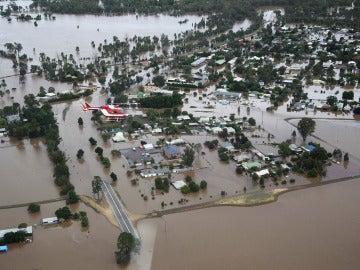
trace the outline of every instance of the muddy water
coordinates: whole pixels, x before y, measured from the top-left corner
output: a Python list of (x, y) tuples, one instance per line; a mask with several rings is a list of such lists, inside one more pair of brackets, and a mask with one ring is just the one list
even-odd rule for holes
[[(156, 240), (153, 269), (213, 269), (212, 267), (231, 269), (243, 265), (245, 269), (264, 269), (266, 261), (274, 262), (272, 269), (293, 269), (292, 260), (298, 265), (315, 266), (321, 269), (327, 266), (318, 262), (312, 253), (318, 253), (322, 259), (326, 251), (338, 259), (338, 266), (348, 269), (359, 263), (349, 245), (358, 246), (359, 240), (351, 233), (358, 232), (353, 224), (351, 207), (343, 212), (343, 201), (356, 206), (353, 192), (358, 186), (352, 182), (352, 188), (347, 188), (346, 183), (336, 185), (328, 190), (324, 187), (311, 190), (288, 194), (276, 204), (254, 208), (217, 208), (176, 215), (167, 216), (159, 220), (140, 222), (139, 229), (144, 238), (144, 253), (135, 258), (130, 269), (141, 269), (150, 264), (155, 236)], [(156, 193), (153, 200), (150, 193), (155, 180), (140, 179), (138, 186), (133, 187), (125, 173), (128, 168), (124, 158), (111, 158), (110, 151), (114, 149), (130, 149), (138, 144), (132, 141), (119, 144), (104, 142), (91, 121), (91, 113), (82, 113), (79, 101), (53, 105), (63, 142), (59, 145), (67, 154), (72, 183), (76, 186), (77, 193), (91, 196), (91, 181), (96, 174), (109, 181), (109, 175), (113, 170), (120, 178), (114, 185), (129, 210), (136, 213), (148, 213), (154, 210), (161, 210), (161, 201), (165, 202), (168, 208), (180, 206), (178, 200), (185, 196), (171, 188), (168, 194)], [(0, 269), (6, 269), (21, 254), (38, 259), (18, 262), (20, 270), (26, 268), (31, 261), (30, 268), (57, 269), (48, 264), (58, 260), (57, 254), (65, 252), (67, 260), (58, 262), (59, 268), (96, 269), (118, 269), (114, 263), (113, 253), (118, 232), (101, 217), (86, 208), (90, 216), (90, 237), (94, 241), (89, 244), (87, 234), (82, 232), (79, 223), (68, 227), (43, 230), (39, 234), (40, 240), (31, 251), (26, 247), (14, 248), (0, 259)], [(2, 187), (0, 191), (0, 205), (11, 204), (58, 197), (58, 192), (52, 181), (52, 165), (48, 160), (45, 149), (41, 142), (35, 144), (24, 140), (24, 146), (17, 146), (0, 148), (2, 158), (0, 163)], [(334, 114), (319, 112), (286, 112), (285, 105), (273, 113), (265, 112), (270, 102), (249, 98), (249, 105), (235, 103), (226, 106), (205, 100), (217, 106), (209, 111), (199, 99), (191, 99), (183, 108), (196, 116), (228, 116), (240, 107), (239, 117), (253, 117), (266, 131), (276, 135), (272, 142), (279, 142), (289, 139), (294, 128), (283, 118), (304, 116), (328, 118)], [(248, 176), (236, 176), (234, 163), (226, 164), (220, 163), (216, 153), (202, 147), (205, 155), (195, 160), (196, 171), (189, 174), (198, 182), (204, 179), (208, 182), (208, 190), (196, 196), (189, 195), (184, 197), (190, 201), (186, 205), (220, 198), (220, 191), (224, 190), (230, 195), (237, 195), (246, 186), (249, 191), (259, 189)], [(358, 132), (357, 123), (325, 120), (318, 120), (315, 135), (330, 142), (327, 147), (337, 146), (358, 158), (356, 139)], [(18, 88), (0, 100), (0, 106), (14, 102), (21, 102), (24, 93), (37, 93), (40, 86), (53, 86), (59, 91), (69, 89), (70, 85), (50, 83), (31, 75), (26, 77), (26, 84), (19, 84), (17, 78), (6, 78), (9, 88)], [(91, 15), (84, 23), (76, 21), (83, 16), (58, 16), (55, 22), (42, 22), (37, 29), (32, 26), (31, 31), (51, 31), (51, 25), (69, 21), (69, 31), (75, 37), (90, 34), (85, 32), (80, 34), (83, 29), (89, 31), (96, 26)], [(81, 55), (89, 50), (91, 39), (101, 43), (106, 37), (110, 41), (115, 32), (105, 36), (101, 27), (88, 41), (71, 40), (61, 48), (47, 44), (46, 52), (52, 55), (66, 50), (73, 53), (75, 46), (79, 45)], [(0, 227), (10, 227), (23, 221), (37, 223), (40, 217), (28, 218), (25, 209), (1, 210)], [(328, 170), (333, 177), (352, 176), (360, 173), (357, 160), (351, 158), (349, 164), (332, 165)], [(104, 155), (110, 157), (112, 165), (110, 169), (103, 168), (88, 141), (93, 136), (104, 150)], [(13, 73), (9, 61), (1, 61), (0, 66), (1, 75)], [(202, 142), (213, 138), (209, 136), (183, 136), (187, 141)], [(43, 216), (52, 216), (59, 204), (42, 207)], [(97, 93), (90, 100), (95, 106), (105, 103), (105, 97)], [(1, 43), (17, 41), (23, 43), (28, 50), (40, 44), (26, 44), (21, 40), (0, 40)], [(252, 140), (255, 145), (270, 151), (261, 138)], [(85, 151), (84, 161), (76, 160), (76, 151), (81, 148)], [(26, 42), (51, 42), (43, 32), (43, 38), (27, 40)], [(338, 234), (341, 226), (347, 228), (343, 243)], [(106, 20), (120, 20), (113, 17), (96, 17), (107, 27)], [(338, 202), (337, 190), (350, 196)], [(184, 179), (186, 174), (173, 174), (172, 180)], [(43, 250), (54, 250), (48, 258), (42, 258)], [(157, 137), (149, 136), (142, 138), (155, 144)], [(84, 121), (84, 127), (78, 127), (77, 120), (80, 115)], [(313, 229), (305, 222), (316, 218)], [(325, 217), (334, 215), (335, 208), (337, 222)], [(67, 35), (59, 32), (59, 36), (68, 41)], [(149, 196), (147, 203), (142, 199), (141, 194)], [(94, 255), (99, 257), (99, 264), (93, 262)], [(1, 27), (15, 27), (5, 25), (5, 21), (0, 20)], [(334, 249), (339, 246), (344, 247), (338, 254)], [(350, 117), (346, 115), (337, 115), (338, 119)], [(17, 27), (27, 24), (12, 22)], [(346, 130), (346, 135), (333, 130)], [(295, 178), (303, 184), (309, 181)], [(228, 231), (222, 239), (216, 237)], [(310, 209), (308, 213), (303, 213), (304, 208)], [(298, 135), (296, 142), (302, 143)], [(175, 26), (180, 18), (175, 18)], [(286, 258), (279, 257), (282, 252)], [(162, 27), (167, 21), (160, 22)], [(334, 228), (332, 223), (340, 226)], [(344, 264), (346, 259), (350, 266)], [(250, 106), (250, 112), (245, 111)], [(251, 263), (257, 263), (254, 268)], [(182, 265), (185, 260), (188, 264)]]
[(1, 184), (0, 193), (0, 205), (6, 205), (30, 202), (44, 200), (58, 197), (58, 191), (54, 184), (52, 174), (52, 164), (48, 158), (45, 145), (40, 140), (31, 140), (15, 141), (9, 142), (7, 138), (2, 138), (6, 141), (1, 144), (0, 153), (1, 159), (0, 166), (1, 176), (0, 180)]
[[(98, 54), (97, 50), (97, 46), (105, 40), (109, 42), (113, 42), (113, 36), (117, 36), (121, 40), (135, 36), (156, 36), (160, 37), (163, 33), (172, 39), (174, 33), (179, 33), (191, 29), (194, 22), (200, 21), (201, 17), (192, 15), (178, 17), (174, 17), (166, 15), (150, 16), (138, 16), (134, 15), (114, 16), (74, 15), (67, 15), (55, 14), (56, 20), (45, 20), (44, 18), (38, 22), (38, 27), (34, 26), (32, 21), (28, 22), (17, 22), (15, 19), (9, 24), (5, 18), (0, 19), (0, 27), (6, 35), (1, 35), (0, 40), (0, 44), (4, 44), (7, 42), (20, 42), (23, 46), (23, 53), (27, 53), (29, 57), (38, 58), (40, 53), (44, 52), (51, 57), (55, 57), (62, 52), (66, 54), (72, 54), (76, 57), (93, 57)], [(188, 23), (180, 24), (177, 21), (182, 21), (188, 19)], [(92, 40), (96, 43), (96, 48), (92, 48), (91, 44)], [(79, 54), (76, 54), (75, 49), (77, 45), (80, 49)], [(32, 1), (21, 1), (29, 4)], [(35, 47), (35, 54), (33, 50)]]
[[(103, 216), (99, 215), (92, 209), (83, 205), (81, 205), (72, 211), (86, 211), (88, 216), (90, 225), (89, 230), (83, 230), (80, 225), (79, 221), (70, 222), (62, 226), (52, 226), (45, 228), (37, 225), (33, 230), (33, 243), (17, 245), (11, 244), (8, 252), (0, 254), (0, 269), (7, 269), (95, 269), (122, 269), (116, 266), (114, 252), (116, 249), (116, 241), (120, 231), (109, 223)], [(39, 224), (40, 219), (46, 217), (54, 216), (54, 212), (59, 208), (64, 206), (64, 202), (41, 205), (41, 213), (36, 215), (28, 215), (25, 208), (20, 208), (5, 210), (0, 210), (1, 219), (0, 220), (0, 228), (9, 228), (14, 227), (23, 222), (30, 224)]]
[(159, 220), (146, 220), (145, 223), (158, 224), (158, 229), (152, 265), (152, 269), (280, 269), (358, 269), (360, 265), (360, 260), (358, 256), (358, 248), (360, 243), (359, 230), (360, 221), (357, 206), (360, 201), (357, 191), (360, 187), (359, 179), (350, 182), (346, 182), (289, 193), (281, 196), (277, 202), (272, 204), (250, 208), (222, 207), (193, 211), (186, 213), (168, 215)]

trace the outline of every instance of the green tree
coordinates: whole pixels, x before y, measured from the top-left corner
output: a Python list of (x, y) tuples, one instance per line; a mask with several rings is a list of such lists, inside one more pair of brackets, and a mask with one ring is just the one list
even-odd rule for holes
[(314, 132), (316, 124), (314, 120), (313, 119), (304, 117), (304, 118), (301, 119), (298, 124), (297, 127), (298, 132), (299, 132), (303, 139), (303, 141), (306, 141), (307, 136), (312, 134)]
[(195, 158), (195, 154), (194, 150), (190, 147), (186, 147), (184, 151), (184, 153), (182, 157), (182, 158), (184, 165), (188, 166), (192, 166), (193, 162)]
[(117, 181), (117, 179), (118, 179), (116, 174), (113, 172), (111, 172), (110, 176), (112, 180), (113, 181)]
[(329, 104), (331, 106), (337, 105), (336, 104), (338, 100), (336, 96), (328, 96), (327, 99), (327, 104)]
[(74, 204), (79, 202), (79, 197), (74, 190), (70, 190), (68, 193), (67, 205), (68, 204)]
[(207, 182), (204, 180), (203, 179), (200, 183), (200, 189), (206, 189), (207, 187)]
[(353, 113), (357, 115), (360, 114), (360, 107), (356, 107), (355, 109), (354, 107)]
[(89, 222), (87, 214), (85, 211), (80, 211), (81, 226), (83, 227), (87, 227), (89, 226)]
[(130, 233), (126, 232), (122, 232), (119, 236), (117, 241), (117, 245), (118, 251), (114, 253), (116, 254), (116, 260), (118, 264), (125, 264), (129, 263), (131, 257), (131, 253), (134, 249), (136, 245), (135, 239), (133, 235)]
[(97, 153), (99, 157), (102, 157), (103, 155), (103, 148), (100, 147), (96, 147), (95, 152), (96, 153)]
[(190, 191), (195, 193), (199, 191), (200, 189), (199, 185), (196, 183), (192, 181), (189, 183), (189, 187)]
[(84, 153), (85, 152), (81, 149), (78, 150), (76, 155), (78, 159), (81, 159), (83, 157)]
[(165, 77), (160, 75), (157, 76), (156, 75), (153, 79), (153, 82), (155, 86), (159, 87), (163, 87), (165, 84)]
[(35, 203), (30, 203), (27, 210), (29, 213), (35, 213), (40, 211), (40, 205)]
[(251, 126), (255, 126), (256, 124), (256, 120), (254, 118), (250, 117), (248, 120), (249, 125)]
[(192, 181), (192, 177), (190, 175), (186, 175), (185, 180), (187, 183), (191, 182)]
[(61, 208), (59, 208), (59, 209), (55, 211), (55, 214), (58, 219), (65, 219), (65, 220), (70, 218), (72, 214), (70, 210), (66, 205), (65, 207)]
[(346, 153), (344, 155), (344, 162), (348, 162), (349, 160), (349, 155), (350, 154)]
[(98, 201), (100, 197), (100, 193), (102, 189), (101, 182), (102, 181), (100, 177), (98, 176), (94, 176), (94, 179), (92, 181), (92, 191), (94, 195), (96, 194), (97, 196)]
[(92, 136), (91, 138), (90, 136), (89, 141), (92, 146), (94, 146), (98, 143), (97, 142)]
[(109, 158), (107, 157), (101, 157), (101, 161), (103, 165), (105, 168), (109, 168), (111, 167), (111, 163)]
[(354, 92), (352, 91), (344, 91), (342, 95), (342, 99), (351, 100), (355, 99), (354, 98)]
[(25, 231), (21, 230), (20, 231), (14, 232), (9, 232), (5, 234), (4, 233), (3, 241), (8, 244), (11, 243), (17, 243), (25, 241)]
[(283, 158), (287, 157), (291, 155), (291, 151), (289, 147), (289, 144), (287, 142), (283, 142), (278, 145), (279, 150), (278, 148), (278, 151), (279, 155), (283, 157)]

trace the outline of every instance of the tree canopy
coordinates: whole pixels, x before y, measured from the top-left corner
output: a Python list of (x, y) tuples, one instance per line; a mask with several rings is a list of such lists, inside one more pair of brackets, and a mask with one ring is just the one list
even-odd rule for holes
[(122, 232), (119, 236), (117, 242), (117, 246), (118, 250), (119, 251), (115, 252), (116, 256), (116, 260), (118, 264), (126, 264), (130, 261), (131, 255), (131, 253), (134, 249), (136, 244), (134, 236), (130, 233), (126, 232)]
[(192, 164), (195, 158), (195, 154), (194, 150), (190, 147), (186, 147), (184, 151), (184, 153), (182, 157), (182, 158), (184, 165), (188, 166), (192, 166)]
[(313, 119), (304, 117), (299, 122), (297, 126), (298, 131), (302, 137), (305, 142), (306, 140), (307, 136), (312, 134), (314, 132), (316, 124), (314, 120)]

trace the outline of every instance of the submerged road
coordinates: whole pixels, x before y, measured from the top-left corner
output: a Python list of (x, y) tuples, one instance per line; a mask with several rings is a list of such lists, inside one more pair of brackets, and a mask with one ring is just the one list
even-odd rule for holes
[(135, 238), (139, 238), (139, 237), (133, 225), (128, 216), (124, 206), (114, 191), (112, 187), (109, 183), (105, 181), (101, 181), (102, 190), (104, 191), (105, 195), (109, 202), (113, 210), (116, 219), (123, 230), (124, 231), (132, 234)]

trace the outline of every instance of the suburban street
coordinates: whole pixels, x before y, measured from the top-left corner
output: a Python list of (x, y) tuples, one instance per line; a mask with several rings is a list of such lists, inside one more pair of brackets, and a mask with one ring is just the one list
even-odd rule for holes
[(109, 183), (105, 181), (101, 181), (102, 189), (103, 190), (108, 201), (113, 210), (115, 217), (122, 229), (126, 232), (131, 233), (134, 237), (139, 238), (139, 237), (133, 225), (128, 216), (124, 206), (114, 191), (112, 187)]

